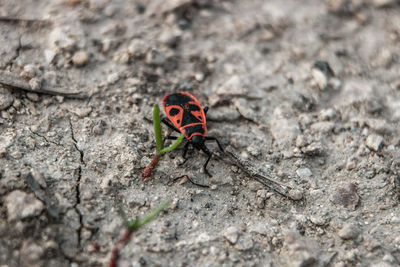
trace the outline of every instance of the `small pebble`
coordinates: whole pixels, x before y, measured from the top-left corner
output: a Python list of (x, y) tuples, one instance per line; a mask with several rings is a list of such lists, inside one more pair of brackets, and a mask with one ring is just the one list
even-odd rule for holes
[(312, 124), (311, 127), (310, 127), (313, 132), (325, 133), (329, 133), (330, 132), (334, 129), (335, 124), (334, 122), (324, 121), (320, 121), (322, 122), (317, 122)]
[(15, 190), (8, 194), (5, 198), (5, 205), (7, 209), (8, 221), (17, 220), (40, 215), (44, 207), (43, 203), (36, 198), (33, 194), (28, 194), (20, 190)]
[(376, 152), (380, 150), (382, 146), (383, 138), (382, 136), (376, 134), (372, 134), (368, 136), (366, 140), (366, 146), (370, 149)]
[(32, 241), (28, 239), (23, 241), (22, 247), (20, 248), (21, 254), (21, 265), (26, 266), (31, 266), (35, 265), (37, 266), (42, 265), (40, 260), (45, 252), (45, 250), (42, 246), (32, 242)]
[(131, 43), (128, 48), (128, 53), (132, 55), (132, 56), (136, 58), (143, 57), (148, 49), (149, 48), (147, 43), (144, 41), (140, 39), (134, 39)]
[(89, 59), (89, 56), (87, 52), (85, 51), (78, 51), (73, 55), (72, 60), (73, 64), (78, 67), (82, 67), (82, 66), (86, 65)]
[(112, 84), (116, 83), (119, 79), (119, 74), (117, 73), (113, 73), (107, 76), (107, 82), (110, 84)]
[(328, 83), (328, 87), (336, 91), (340, 90), (342, 85), (342, 81), (339, 79), (334, 77), (330, 79), (329, 79)]
[(355, 168), (356, 164), (354, 161), (349, 161), (348, 163), (347, 161), (346, 168), (348, 170), (353, 170)]
[(206, 233), (202, 233), (198, 235), (196, 239), (196, 243), (204, 243), (209, 242), (212, 238)]
[(46, 61), (47, 64), (51, 64), (53, 60), (56, 55), (56, 52), (53, 50), (45, 49), (44, 52), (44, 54)]
[(26, 94), (27, 98), (32, 101), (34, 102), (38, 102), (39, 100), (39, 96), (38, 94), (29, 92), (29, 93)]
[(29, 86), (30, 86), (32, 90), (37, 90), (41, 89), (42, 81), (41, 79), (37, 78), (33, 78), (29, 80)]
[(26, 65), (25, 65), (23, 70), (20, 75), (21, 76), (25, 78), (30, 79), (34, 78), (38, 73), (37, 67), (32, 64), (28, 64)]
[[(19, 109), (20, 108), (22, 103), (21, 104), (21, 100), (17, 99), (15, 99), (13, 103), (13, 106), (17, 109)], [(0, 89), (1, 91), (1, 87)], [(0, 109), (1, 111), (1, 107)]]
[(0, 111), (3, 110), (7, 109), (8, 107), (12, 105), (14, 101), (13, 97), (9, 91), (1, 86), (0, 87)]
[(391, 221), (392, 224), (400, 224), (400, 217), (392, 217), (390, 221)]
[(202, 82), (203, 81), (205, 76), (204, 75), (203, 73), (197, 73), (195, 74), (195, 78), (198, 82)]
[(288, 194), (291, 199), (296, 200), (301, 200), (303, 198), (303, 194), (302, 190), (294, 189), (292, 190), (290, 190)]
[(330, 199), (334, 204), (341, 205), (348, 208), (355, 210), (359, 202), (359, 197), (356, 191), (356, 185), (352, 183), (346, 183), (341, 186), (335, 189)]
[(259, 189), (261, 190), (258, 190), (256, 194), (257, 196), (258, 197), (263, 199), (267, 199), (267, 196), (270, 197), (268, 190), (264, 189)]
[(146, 63), (150, 65), (160, 66), (164, 64), (166, 59), (164, 53), (161, 52), (161, 51), (154, 49), (153, 49), (147, 53), (146, 56)]
[(335, 118), (336, 114), (335, 110), (331, 108), (327, 109), (324, 109), (320, 111), (319, 116), (321, 119), (322, 120), (326, 121), (327, 120), (331, 120)]
[(235, 246), (235, 248), (239, 250), (240, 251), (244, 251), (252, 249), (254, 245), (254, 243), (250, 235), (247, 234), (247, 235), (242, 236), (239, 240)]
[(223, 233), (223, 236), (232, 244), (236, 244), (238, 240), (239, 234), (239, 229), (237, 227), (233, 226), (230, 226), (232, 227), (228, 227)]
[(304, 135), (298, 135), (296, 139), (296, 147), (300, 148), (305, 146), (307, 145), (307, 141)]
[(265, 206), (265, 199), (258, 197), (257, 197), (256, 201), (256, 205), (259, 209), (263, 209)]
[(339, 237), (345, 240), (356, 239), (360, 233), (360, 230), (354, 224), (348, 223), (346, 223), (338, 233)]
[(392, 255), (390, 254), (385, 254), (385, 256), (381, 259), (385, 262), (394, 264), (398, 263), (397, 259)]
[(9, 113), (7, 111), (3, 110), (2, 112), (1, 110), (1, 118), (6, 119), (11, 119), (11, 117)]
[(311, 215), (309, 218), (310, 221), (314, 224), (318, 226), (322, 226), (327, 224), (327, 220), (321, 216), (317, 215)]
[(397, 0), (372, 0), (372, 2), (374, 5), (374, 6), (379, 8), (386, 7), (396, 4)]
[(71, 111), (76, 114), (79, 118), (83, 118), (88, 116), (92, 111), (92, 107), (84, 107), (80, 108), (76, 108), (75, 110)]
[(247, 93), (247, 89), (242, 84), (241, 78), (237, 75), (233, 75), (223, 83), (220, 87), (216, 88), (216, 94), (219, 95), (246, 95)]
[(318, 86), (318, 87), (320, 90), (324, 90), (327, 86), (328, 82), (328, 80), (325, 74), (320, 70), (316, 68), (313, 68), (311, 73), (313, 77), (314, 80)]
[(310, 169), (308, 168), (300, 168), (296, 170), (296, 174), (301, 178), (303, 179), (307, 179), (311, 177), (312, 175), (312, 173)]

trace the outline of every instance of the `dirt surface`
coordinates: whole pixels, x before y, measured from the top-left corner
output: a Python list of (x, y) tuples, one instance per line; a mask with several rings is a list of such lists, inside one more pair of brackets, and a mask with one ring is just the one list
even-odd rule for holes
[[(0, 82), (14, 87), (0, 87), (0, 266), (108, 266), (112, 247), (124, 229), (117, 208), (120, 204), (130, 217), (142, 216), (169, 198), (171, 206), (155, 220), (135, 234), (121, 252), (119, 266), (398, 266), (400, 262), (400, 223), (399, 200), (400, 137), (398, 133), (400, 116), (400, 7), (396, 0), (262, 1), (161, 0), (123, 1), (88, 0), (26, 1), (1, 0), (0, 5)], [(149, 181), (143, 181), (139, 176), (154, 154), (155, 146), (151, 118), (153, 104), (160, 103), (164, 94), (186, 90), (195, 95), (204, 106), (208, 106), (208, 135), (218, 137), (225, 148), (230, 145), (240, 158), (282, 183), (298, 190), (293, 200), (260, 183), (229, 160), (212, 159), (208, 168), (213, 175), (210, 179), (201, 171), (206, 155), (190, 149), (188, 161), (182, 164), (181, 148), (164, 156)], [(187, 174), (197, 185), (183, 179), (173, 184), (173, 179)], [(210, 151), (218, 151), (216, 143), (208, 142)], [(163, 126), (164, 136), (172, 132)]]

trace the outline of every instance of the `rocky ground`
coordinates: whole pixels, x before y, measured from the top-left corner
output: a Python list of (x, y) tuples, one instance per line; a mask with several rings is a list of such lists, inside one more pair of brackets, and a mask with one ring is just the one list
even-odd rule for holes
[[(137, 232), (121, 251), (119, 266), (398, 266), (400, 262), (400, 151), (399, 121), (400, 117), (400, 4), (394, 0), (217, 1), (207, 0), (153, 0), (123, 1), (88, 0), (24, 1), (2, 0), (0, 6), (0, 121), (0, 266), (108, 266), (110, 259), (110, 251), (124, 229), (118, 210), (119, 205), (132, 217), (143, 216), (169, 198), (172, 204), (152, 222)], [(153, 105), (161, 102), (163, 95), (176, 91), (192, 92), (204, 106), (210, 106), (208, 117), (209, 134), (218, 137), (225, 147), (230, 147), (245, 162), (249, 162), (281, 183), (297, 190), (294, 198), (285, 196), (255, 180), (226, 157), (213, 159), (209, 164), (210, 178), (200, 170), (207, 156), (190, 150), (188, 162), (182, 164), (181, 149), (166, 154), (148, 182), (141, 179), (141, 172), (154, 155), (155, 147), (151, 118)], [(196, 184), (184, 179), (174, 183), (174, 178), (187, 174)], [(211, 141), (208, 146), (213, 151), (219, 150)], [(171, 132), (164, 126), (164, 135)]]

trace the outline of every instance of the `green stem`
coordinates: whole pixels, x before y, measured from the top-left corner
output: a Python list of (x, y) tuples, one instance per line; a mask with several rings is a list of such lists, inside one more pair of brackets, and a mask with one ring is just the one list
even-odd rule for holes
[(184, 134), (181, 134), (177, 140), (172, 144), (168, 147), (167, 148), (163, 148), (159, 153), (161, 155), (165, 153), (169, 152), (177, 148), (179, 145), (183, 140), (185, 136)]
[(159, 213), (165, 209), (170, 205), (170, 201), (168, 200), (152, 211), (147, 215), (143, 218), (137, 219), (132, 222), (128, 227), (129, 230), (133, 232), (138, 230), (141, 227), (154, 219)]
[(159, 106), (156, 104), (153, 109), (153, 123), (155, 136), (156, 142), (156, 153), (159, 154), (164, 147), (162, 136), (159, 111)]

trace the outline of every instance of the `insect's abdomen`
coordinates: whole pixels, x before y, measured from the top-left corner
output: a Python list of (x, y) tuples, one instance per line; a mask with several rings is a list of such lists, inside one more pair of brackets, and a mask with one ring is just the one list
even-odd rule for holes
[(206, 127), (204, 123), (197, 123), (195, 124), (190, 124), (183, 127), (182, 128), (182, 133), (184, 130), (185, 135), (188, 140), (190, 140), (193, 136), (198, 135), (205, 137), (206, 135)]

